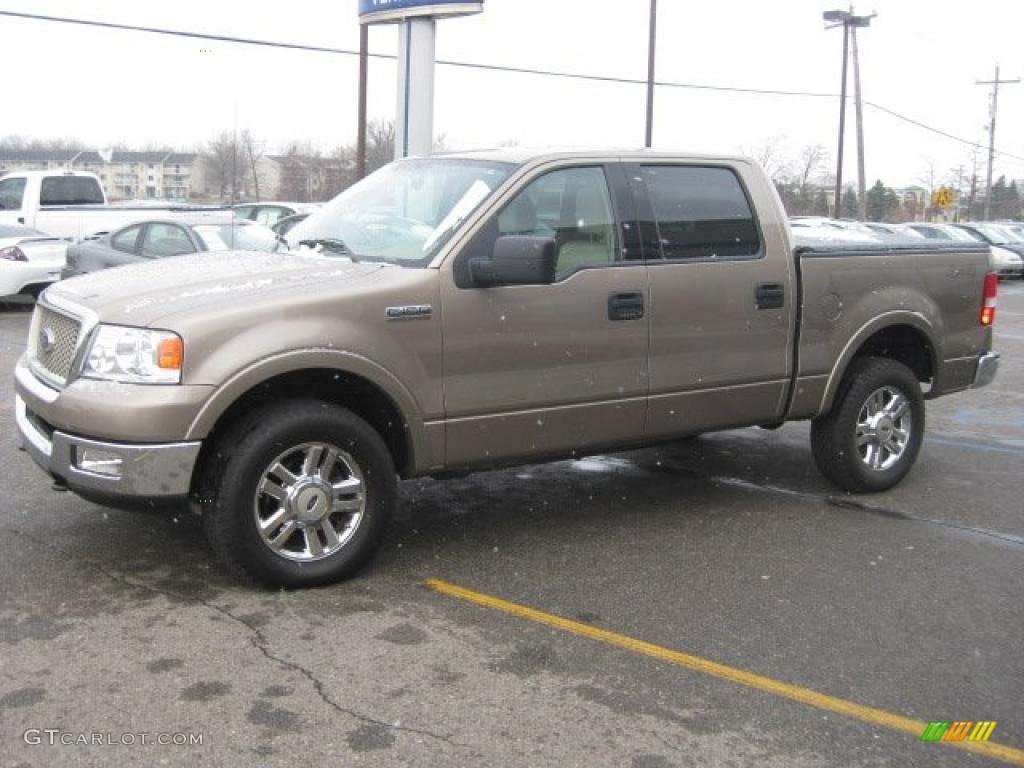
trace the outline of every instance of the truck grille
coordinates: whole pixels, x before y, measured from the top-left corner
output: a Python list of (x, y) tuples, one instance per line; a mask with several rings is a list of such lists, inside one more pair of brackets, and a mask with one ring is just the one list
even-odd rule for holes
[(31, 327), (29, 339), (29, 351), (30, 359), (36, 362), (39, 367), (63, 384), (70, 373), (77, 347), (81, 325), (79, 320), (37, 304)]

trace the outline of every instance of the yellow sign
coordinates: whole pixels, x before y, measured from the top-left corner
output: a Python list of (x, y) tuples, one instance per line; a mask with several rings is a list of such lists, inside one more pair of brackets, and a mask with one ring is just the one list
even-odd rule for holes
[(952, 206), (954, 202), (954, 194), (951, 188), (944, 186), (934, 192), (932, 196), (932, 203), (933, 207), (948, 208)]

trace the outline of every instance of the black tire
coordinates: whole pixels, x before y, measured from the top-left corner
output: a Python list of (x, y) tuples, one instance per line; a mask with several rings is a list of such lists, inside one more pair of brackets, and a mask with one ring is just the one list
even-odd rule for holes
[[(841, 384), (831, 411), (812, 422), (811, 443), (814, 461), (822, 475), (841, 488), (856, 493), (884, 491), (898, 484), (911, 469), (919, 453), (925, 429), (925, 406), (918, 379), (908, 367), (891, 359), (869, 357), (855, 360), (850, 366)], [(911, 418), (908, 438), (901, 455), (890, 467), (874, 468), (866, 463), (857, 445), (857, 425), (861, 410), (874, 392), (887, 387), (896, 390), (907, 399)]]
[[(293, 400), (256, 409), (225, 435), (207, 460), (208, 490), (201, 502), (205, 532), (212, 547), (229, 568), (270, 586), (290, 588), (311, 587), (333, 583), (354, 575), (376, 552), (397, 500), (397, 478), (391, 456), (381, 437), (370, 425), (350, 411), (336, 405), (314, 400)], [(319, 441), (339, 447), (361, 469), (365, 498), (362, 516), (351, 535), (335, 553), (307, 562), (292, 560), (271, 549), (258, 530), (254, 512), (258, 485), (274, 459), (294, 448)]]

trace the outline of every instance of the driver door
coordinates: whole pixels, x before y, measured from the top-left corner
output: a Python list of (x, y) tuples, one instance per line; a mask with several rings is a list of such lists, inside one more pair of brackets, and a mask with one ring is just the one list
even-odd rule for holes
[[(532, 178), (485, 224), (455, 258), (442, 282), (446, 433), (446, 464), (450, 467), (497, 463), (621, 444), (642, 438), (647, 398), (648, 319), (643, 304), (648, 290), (646, 265), (625, 258), (631, 253), (622, 245), (635, 231), (630, 197), (617, 164), (563, 165)], [(554, 239), (558, 250), (556, 276), (553, 284), (480, 287), (473, 284), (468, 265), (469, 258), (490, 258), (498, 236), (521, 235)]]

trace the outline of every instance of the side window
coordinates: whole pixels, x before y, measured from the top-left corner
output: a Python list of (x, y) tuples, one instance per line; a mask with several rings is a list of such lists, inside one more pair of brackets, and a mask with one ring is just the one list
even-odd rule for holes
[(942, 240), (942, 239), (946, 240), (953, 239), (944, 232), (927, 227), (912, 227), (912, 229), (928, 239)]
[(11, 178), (0, 180), (0, 210), (21, 210), (22, 204), (26, 182), (24, 177), (18, 178)]
[(181, 227), (172, 224), (160, 223), (153, 223), (148, 226), (144, 239), (141, 252), (143, 256), (158, 258), (193, 253), (195, 249), (189, 237)]
[(239, 219), (251, 219), (254, 211), (255, 206), (238, 206), (233, 209), (235, 217)]
[(641, 169), (652, 202), (663, 258), (671, 260), (688, 259), (708, 259), (756, 255), (760, 249), (759, 234), (749, 202), (735, 173), (730, 169), (709, 167), (653, 165)]
[(603, 169), (598, 166), (553, 171), (532, 182), (503, 209), (497, 220), (498, 236), (515, 235), (555, 238), (558, 248), (556, 278), (562, 278), (584, 267), (610, 264), (616, 261), (617, 246), (616, 227), (607, 183)]
[(135, 253), (136, 244), (141, 228), (140, 224), (128, 228), (114, 235), (111, 240), (111, 246), (116, 250), (128, 253)]
[(288, 214), (287, 210), (283, 208), (274, 206), (263, 206), (258, 209), (255, 217), (255, 221), (260, 224), (269, 227)]

